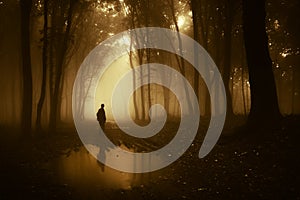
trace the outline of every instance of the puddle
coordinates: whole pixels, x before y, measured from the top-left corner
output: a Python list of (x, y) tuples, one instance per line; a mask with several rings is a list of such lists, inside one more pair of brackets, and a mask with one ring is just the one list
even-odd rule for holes
[(64, 185), (68, 185), (77, 188), (84, 189), (93, 187), (99, 189), (121, 189), (126, 190), (130, 189), (135, 186), (139, 186), (144, 185), (148, 183), (149, 179), (147, 174), (138, 174), (121, 172), (106, 166), (105, 166), (96, 159), (82, 146), (77, 152), (73, 151), (67, 156), (65, 155), (46, 164), (44, 167), (49, 169), (54, 170), (54, 174), (58, 177), (53, 178), (58, 180), (60, 184)]

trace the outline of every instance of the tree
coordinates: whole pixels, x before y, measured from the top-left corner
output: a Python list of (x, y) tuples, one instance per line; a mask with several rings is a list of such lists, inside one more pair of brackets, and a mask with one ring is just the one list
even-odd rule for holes
[[(193, 23), (194, 39), (203, 46), (206, 51), (210, 50), (209, 49), (209, 39), (210, 41), (209, 34), (209, 30), (211, 26), (211, 20), (210, 13), (211, 15), (210, 5), (210, 1), (202, 1), (192, 0), (190, 6), (191, 4), (191, 8), (193, 16)], [(203, 113), (208, 117), (211, 113), (210, 96), (207, 89), (206, 90), (205, 84), (202, 79), (199, 79), (199, 75), (196, 69), (194, 69), (194, 89), (198, 97), (199, 97), (199, 86), (203, 85), (200, 89), (201, 92), (204, 96), (204, 100), (205, 104)], [(197, 66), (198, 60), (198, 58), (195, 58), (195, 62)], [(196, 50), (194, 47), (194, 51)]]
[(32, 111), (32, 95), (33, 91), (32, 86), (32, 74), (31, 65), (30, 42), (30, 16), (32, 5), (32, 1), (30, 0), (21, 0), (20, 2), (21, 14), (21, 43), (22, 61), (23, 83), (23, 92), (21, 122), (21, 127), (24, 134), (29, 134), (31, 133)]
[[(129, 15), (129, 26), (131, 29), (143, 27), (159, 26), (163, 26), (166, 24), (166, 20), (164, 16), (164, 12), (162, 8), (164, 7), (165, 3), (160, 1), (155, 2), (147, 0), (128, 0), (127, 2), (130, 10)], [(148, 115), (146, 115), (146, 109), (151, 107), (153, 96), (151, 96), (151, 90), (155, 89), (148, 84), (140, 88), (139, 95), (137, 95), (135, 91), (134, 96), (135, 118), (144, 121), (148, 119)], [(135, 70), (133, 64), (134, 64), (134, 60), (138, 62), (138, 65), (147, 64), (148, 62), (148, 74), (146, 77), (141, 70), (139, 80), (142, 83), (146, 82), (150, 82), (151, 76), (149, 63), (156, 58), (156, 51), (152, 51), (151, 49), (139, 49), (134, 52), (129, 52), (131, 68), (134, 74)], [(137, 39), (135, 34), (131, 36), (136, 39), (138, 44), (141, 41), (147, 43), (148, 33), (146, 31), (144, 39), (142, 37)], [(133, 82), (134, 88), (137, 81), (135, 75), (134, 75)], [(133, 45), (131, 42), (131, 47)]]
[[(197, 10), (197, 4), (196, 0), (191, 0), (191, 6), (193, 21), (193, 32), (194, 40), (200, 43), (199, 32), (199, 26), (200, 14)], [(199, 75), (196, 69), (194, 67), (194, 88), (197, 98), (199, 98)], [(198, 66), (199, 62), (198, 57), (195, 56), (194, 61), (195, 61), (195, 65)], [(197, 47), (195, 44), (194, 48), (194, 52), (197, 52)]]
[(243, 0), (243, 23), (244, 39), (246, 51), (247, 61), (249, 72), (249, 78), (251, 94), (251, 106), (248, 118), (248, 125), (254, 127), (264, 126), (267, 127), (272, 126), (278, 122), (281, 116), (280, 112), (279, 112), (277, 96), (274, 78), (272, 68), (272, 62), (269, 54), (268, 43), (268, 39), (265, 28), (265, 18), (266, 14), (265, 7), (265, 1), (259, 0)]
[[(66, 60), (67, 52), (70, 46), (72, 18), (74, 13), (74, 7), (77, 1), (66, 1), (68, 2), (54, 3), (52, 17), (52, 33), (51, 44), (52, 46), (50, 51), (56, 51), (52, 52), (50, 68), (50, 108), (51, 108), (50, 112), (49, 129), (53, 131), (56, 129), (57, 124), (57, 120), (60, 114), (60, 105), (61, 101), (60, 101), (62, 86), (64, 69), (66, 65)], [(55, 68), (53, 62), (55, 60)], [(55, 58), (52, 56), (55, 55)], [(55, 38), (52, 36), (56, 36)]]
[[(179, 52), (180, 56), (179, 55), (175, 55), (175, 58), (177, 62), (177, 64), (179, 68), (180, 73), (185, 77), (186, 77), (186, 67), (185, 62), (183, 56), (183, 50), (182, 46), (183, 46), (179, 28), (178, 21), (176, 16), (176, 12), (174, 4), (174, 0), (169, 0), (168, 3), (168, 4), (170, 8), (172, 21), (174, 24), (175, 29), (177, 33), (177, 37), (178, 43)], [(188, 89), (186, 84), (183, 84), (187, 102), (189, 112), (192, 113), (193, 109), (191, 106), (191, 100), (188, 93)], [(196, 95), (198, 92), (199, 91), (196, 91)], [(175, 48), (173, 45), (173, 49)]]
[(227, 104), (226, 115), (229, 119), (233, 117), (234, 116), (232, 102), (232, 95), (229, 89), (229, 85), (231, 68), (231, 62), (232, 42), (232, 36), (233, 18), (234, 16), (233, 11), (235, 10), (234, 5), (235, 7), (235, 2), (230, 0), (226, 0), (225, 3), (225, 16), (224, 45), (225, 49), (224, 54), (224, 68), (223, 79), (227, 96)]
[(47, 68), (47, 64), (48, 58), (47, 60), (48, 50), (48, 0), (44, 0), (44, 23), (43, 32), (44, 36), (43, 38), (42, 63), (42, 81), (40, 98), (37, 107), (37, 111), (36, 126), (37, 130), (40, 130), (41, 128), (41, 122), (42, 110), (46, 94), (46, 86)]

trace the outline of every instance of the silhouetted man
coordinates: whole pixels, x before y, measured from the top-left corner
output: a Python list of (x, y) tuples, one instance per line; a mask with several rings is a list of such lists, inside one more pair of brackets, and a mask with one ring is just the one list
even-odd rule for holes
[(102, 128), (103, 131), (105, 128), (106, 117), (104, 108), (104, 104), (101, 104), (101, 108), (98, 110), (97, 115), (97, 119), (101, 128)]

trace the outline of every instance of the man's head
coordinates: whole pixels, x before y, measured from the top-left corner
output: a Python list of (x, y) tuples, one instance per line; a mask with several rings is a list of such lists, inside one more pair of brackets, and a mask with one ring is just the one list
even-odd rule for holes
[(104, 104), (101, 104), (101, 108), (104, 108)]

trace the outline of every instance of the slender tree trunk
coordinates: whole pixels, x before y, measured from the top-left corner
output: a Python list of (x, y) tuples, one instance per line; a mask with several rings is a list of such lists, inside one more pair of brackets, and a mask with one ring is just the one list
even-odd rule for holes
[[(194, 40), (199, 43), (200, 43), (199, 32), (198, 27), (199, 29), (199, 22), (198, 24), (199, 17), (199, 13), (198, 13), (196, 4), (197, 4), (196, 0), (192, 0), (191, 3), (192, 14), (193, 20), (193, 26)], [(197, 97), (199, 100), (199, 76), (198, 72), (196, 68), (194, 68), (194, 89)], [(199, 65), (199, 61), (197, 56), (194, 56), (194, 63), (197, 67)], [(194, 49), (194, 55), (198, 55), (196, 54), (199, 50), (195, 44)]]
[(44, 0), (44, 23), (43, 34), (44, 32), (43, 44), (42, 63), (43, 61), (42, 72), (42, 81), (40, 98), (37, 106), (37, 110), (36, 127), (38, 131), (41, 130), (41, 118), (42, 110), (46, 94), (46, 86), (47, 68), (47, 64), (48, 58), (47, 60), (48, 48), (48, 0)]
[[(143, 122), (146, 118), (145, 109), (145, 102), (144, 87), (142, 87), (144, 86), (140, 87), (141, 93), (140, 98), (141, 96), (141, 108), (142, 110), (141, 115), (141, 119)], [(139, 65), (141, 66), (143, 63), (143, 61), (144, 49), (139, 49), (138, 52)], [(141, 69), (140, 71), (140, 81), (142, 86), (144, 82), (143, 79), (143, 73)]]
[(224, 62), (224, 68), (223, 79), (225, 87), (227, 101), (226, 118), (229, 119), (233, 117), (234, 116), (232, 104), (233, 104), (232, 99), (232, 95), (229, 88), (229, 84), (231, 72), (231, 50), (232, 36), (231, 31), (232, 33), (232, 24), (233, 16), (231, 7), (230, 2), (231, 1), (227, 0), (225, 10), (226, 14), (225, 25), (224, 38), (225, 46), (224, 44), (225, 49)]
[(32, 95), (33, 91), (32, 86), (32, 74), (31, 65), (30, 42), (30, 32), (29, 28), (30, 22), (30, 16), (32, 5), (32, 1), (30, 0), (22, 0), (20, 1), (21, 13), (21, 46), (22, 56), (23, 90), (23, 96), (21, 127), (24, 134), (31, 134), (31, 130), (32, 126), (31, 127), (32, 117)]
[(242, 72), (241, 76), (242, 86), (242, 92), (243, 106), (243, 115), (246, 115), (247, 111), (246, 106), (245, 96), (244, 81), (244, 67), (242, 64)]
[[(133, 80), (133, 90), (136, 86), (136, 79), (134, 66), (133, 62), (134, 58), (133, 47), (133, 37), (135, 37), (131, 34), (130, 48), (129, 57), (130, 62), (130, 66), (132, 70)], [(139, 114), (137, 104), (137, 95), (136, 90), (133, 94), (133, 101), (135, 116), (135, 120), (139, 119)], [(134, 18), (136, 13), (135, 14), (135, 9), (133, 7), (129, 7), (131, 8), (130, 13), (131, 13), (130, 18), (131, 16), (130, 21), (131, 29), (135, 29), (135, 22)]]
[(58, 116), (60, 111), (58, 110), (59, 106), (58, 103), (60, 103), (59, 96), (62, 83), (62, 78), (64, 62), (64, 58), (65, 58), (68, 46), (68, 44), (70, 37), (70, 31), (72, 20), (73, 11), (74, 3), (73, 1), (70, 1), (70, 6), (68, 12), (67, 20), (67, 24), (63, 39), (62, 48), (60, 52), (60, 55), (58, 55), (57, 66), (55, 74), (54, 87), (53, 95), (53, 99), (51, 102), (51, 109), (49, 127), (51, 131), (55, 131), (56, 129)]
[(249, 72), (249, 78), (251, 93), (251, 107), (248, 119), (248, 125), (253, 127), (264, 126), (268, 127), (276, 125), (281, 116), (279, 110), (274, 77), (272, 69), (272, 62), (269, 53), (268, 44), (268, 40), (265, 28), (265, 18), (266, 14), (265, 9), (265, 1), (261, 0), (243, 0), (243, 24), (244, 36), (247, 60)]
[[(140, 99), (141, 103), (140, 104), (141, 112), (139, 120), (145, 121), (146, 117), (145, 104), (145, 97), (144, 93), (145, 87), (140, 87)], [(135, 15), (136, 13), (136, 18), (133, 18), (133, 25), (134, 23), (134, 19), (137, 19), (136, 24), (137, 22), (137, 27), (141, 27), (142, 25), (140, 21), (138, 20), (140, 20), (142, 16), (139, 16), (138, 13), (140, 9), (144, 10), (140, 7), (142, 6), (144, 2), (142, 2), (142, 5), (139, 5), (133, 2), (132, 3), (131, 7), (132, 5)], [(138, 49), (137, 52), (137, 57), (139, 64), (139, 66), (143, 64), (144, 55), (145, 51), (145, 49)], [(143, 74), (141, 70), (140, 72), (140, 80), (142, 86), (143, 84), (144, 80), (143, 78)], [(136, 37), (137, 45), (140, 46), (139, 41), (143, 38), (138, 38)], [(136, 36), (138, 35), (134, 35)]]
[(49, 62), (49, 88), (50, 102), (49, 106), (50, 110), (48, 124), (50, 127), (49, 123), (50, 124), (51, 113), (53, 101), (53, 94), (52, 96), (54, 89), (54, 85), (52, 79), (53, 81), (54, 73), (54, 56), (53, 58), (54, 53), (53, 50), (54, 52), (54, 47), (52, 42), (51, 42), (49, 56), (50, 57)]
[[(131, 40), (130, 47), (129, 58), (130, 62), (130, 66), (132, 70), (133, 78), (133, 90), (136, 86), (136, 79), (134, 66), (133, 62), (133, 58), (132, 43), (132, 38)], [(139, 116), (137, 104), (137, 94), (135, 91), (133, 94), (133, 102), (135, 115), (135, 119), (139, 119)]]
[[(175, 54), (176, 58), (181, 74), (185, 77), (186, 76), (185, 61), (183, 57), (182, 40), (180, 34), (180, 32), (176, 17), (175, 13), (174, 0), (170, 0), (169, 3), (169, 5), (171, 9), (172, 19), (175, 26), (175, 28), (177, 32), (177, 37), (179, 45), (179, 50), (180, 56), (176, 55)], [(188, 106), (189, 113), (192, 113), (193, 111), (193, 107), (192, 109), (190, 97), (188, 93), (187, 85), (185, 84), (183, 84), (186, 96), (186, 98)]]
[[(58, 92), (57, 110), (57, 114), (56, 121), (59, 123), (63, 122), (62, 121), (61, 114), (62, 110), (61, 109), (63, 97), (64, 82), (65, 76), (65, 72), (64, 70), (66, 69), (63, 69), (61, 75), (60, 86)], [(65, 66), (66, 64), (67, 63), (62, 64)]]
[(291, 103), (291, 115), (294, 115), (295, 114), (294, 107), (295, 102), (294, 100), (295, 94), (294, 96), (295, 90), (295, 75), (294, 68), (291, 69), (292, 82), (291, 85), (292, 83), (292, 88), (291, 92), (292, 90)]
[[(147, 72), (148, 74), (147, 79), (148, 84), (147, 85), (148, 105), (148, 109), (150, 109), (152, 103), (151, 102), (151, 86), (150, 82), (151, 80), (150, 63), (151, 49), (147, 48), (149, 49), (146, 49), (146, 53), (147, 67)], [(145, 17), (145, 26), (148, 27), (150, 23), (149, 20), (149, 11), (150, 7), (149, 4), (149, 0), (146, 0), (146, 7), (145, 12), (146, 10)], [(148, 30), (146, 30), (147, 34), (147, 41), (145, 42), (148, 42), (149, 34)]]
[[(208, 28), (210, 25), (210, 20), (208, 20), (209, 13), (209, 9), (207, 5), (208, 4), (202, 4), (201, 0), (200, 2), (199, 0), (198, 7), (200, 14), (202, 10), (202, 7), (207, 6), (203, 9), (207, 12), (203, 13), (205, 14), (201, 14), (199, 22), (200, 24), (200, 38), (202, 38), (202, 44), (205, 50), (208, 51)], [(210, 96), (208, 91), (205, 86), (203, 89), (203, 93), (205, 97), (205, 106), (204, 115), (206, 116), (210, 116), (211, 114), (211, 107)], [(207, 70), (205, 74), (209, 74)], [(206, 67), (205, 70), (206, 70), (208, 69)]]

